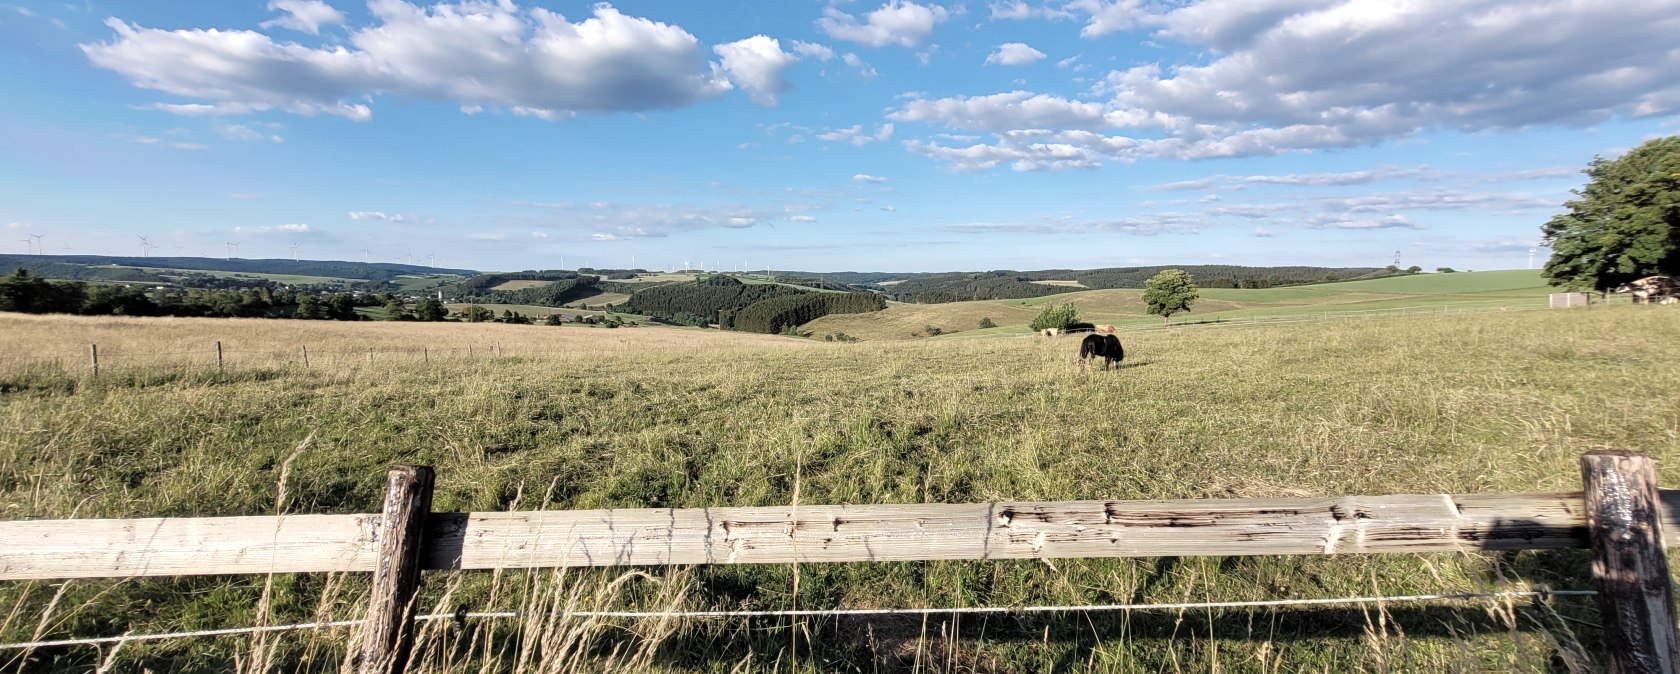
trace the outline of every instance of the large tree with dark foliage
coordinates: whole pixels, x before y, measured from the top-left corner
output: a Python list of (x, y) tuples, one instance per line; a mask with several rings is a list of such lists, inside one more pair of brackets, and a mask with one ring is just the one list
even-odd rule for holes
[(1650, 141), (1613, 160), (1596, 157), (1585, 172), (1590, 180), (1583, 188), (1572, 191), (1578, 197), (1563, 204), (1567, 211), (1556, 216), (1542, 227), (1544, 242), (1553, 251), (1542, 272), (1551, 284), (1575, 290), (1605, 290), (1641, 277), (1659, 274), (1680, 275), (1680, 136), (1671, 136)]

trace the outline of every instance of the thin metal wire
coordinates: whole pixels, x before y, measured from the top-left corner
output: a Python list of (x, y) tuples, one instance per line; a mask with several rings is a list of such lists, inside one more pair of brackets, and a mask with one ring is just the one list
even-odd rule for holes
[[(1524, 591), (1331, 598), (1152, 604), (1073, 605), (1049, 606), (770, 610), (660, 611), (588, 611), (542, 612), (501, 611), (418, 615), (416, 621), (475, 619), (503, 619), (537, 615), (581, 618), (685, 619), (808, 617), (875, 615), (1017, 614), (1134, 611), (1178, 611), (1182, 610), (1429, 602), (1486, 599), (1544, 598), (1564, 596), (1595, 596), (1599, 592), (1591, 590), (1531, 590)], [(150, 634), (84, 638), (0, 644), (0, 651), (213, 636), (264, 633), (344, 627), (362, 624), (363, 620), (337, 621)]]

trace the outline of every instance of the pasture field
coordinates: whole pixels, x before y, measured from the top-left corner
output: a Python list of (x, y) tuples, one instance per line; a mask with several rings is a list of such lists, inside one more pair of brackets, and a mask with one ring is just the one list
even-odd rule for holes
[(402, 292), (418, 293), (434, 290), (460, 281), (463, 277), (452, 275), (436, 275), (434, 276), (400, 276), (392, 279), (391, 283), (395, 284)]
[(650, 273), (648, 274), (640, 274), (636, 278), (616, 280), (612, 282), (631, 283), (655, 283), (686, 282), (695, 280), (697, 275), (689, 273)]
[(585, 305), (596, 306), (608, 304), (620, 304), (628, 300), (630, 295), (626, 293), (617, 293), (601, 292), (567, 302), (567, 306), (580, 306)]
[[(287, 284), (348, 284), (360, 282), (366, 279), (361, 279), (285, 274), (253, 272), (242, 272), (188, 269), (143, 267), (129, 267), (150, 273), (166, 275), (185, 273), (192, 273), (224, 278), (249, 278), (264, 279)], [(114, 268), (124, 268), (124, 265), (103, 265)]]
[(547, 280), (509, 280), (489, 289), (493, 291), (511, 291), (542, 287), (552, 285), (555, 281)]
[[(1536, 270), (1428, 274), (1267, 289), (1202, 289), (1191, 313), (1174, 316), (1174, 322), (1241, 319), (1256, 316), (1282, 316), (1329, 312), (1365, 311), (1428, 306), (1477, 306), (1493, 308), (1543, 305), (1550, 291)], [(1086, 321), (1127, 326), (1159, 325), (1162, 319), (1148, 314), (1140, 289), (1110, 289), (1073, 292), (1033, 298), (933, 304), (893, 304), (881, 312), (825, 316), (802, 327), (817, 335), (843, 332), (866, 340), (910, 338), (932, 324), (947, 334), (976, 330), (981, 317), (990, 317), (999, 328), (987, 330), (987, 334), (1021, 333), (1047, 303), (1072, 303)]]
[[(491, 303), (462, 303), (451, 302), (445, 304), (452, 314), (457, 314), (463, 309), (469, 306), (480, 306), (494, 311), (499, 317), (504, 310), (510, 310), (529, 317), (538, 318), (543, 318), (550, 314), (557, 313), (569, 315), (592, 316), (601, 316), (607, 313), (603, 311), (571, 308), (559, 308), (540, 305), (507, 304)], [(643, 316), (618, 312), (613, 313), (631, 320), (645, 320)]]
[[(1656, 456), (1666, 486), (1680, 485), (1680, 311), (1631, 306), (1592, 311), (1501, 312), (1342, 324), (1147, 331), (1126, 336), (1127, 360), (1118, 371), (1076, 371), (1071, 340), (935, 340), (834, 344), (761, 335), (658, 328), (610, 331), (498, 325), (0, 316), (11, 356), (61, 353), (70, 364), (0, 360), (0, 519), (369, 512), (377, 508), (385, 467), (402, 462), (437, 466), (436, 510), (470, 510), (1100, 499), (1137, 499), (1578, 490), (1577, 455), (1597, 445), (1637, 449)], [(1589, 671), (1604, 664), (1593, 603), (1560, 597), (1544, 604), (1480, 601), (1419, 607), (1219, 609), (1184, 612), (727, 621), (505, 621), (429, 622), (417, 671), (950, 672)], [(1246, 600), (1590, 587), (1590, 556), (1582, 550), (1519, 553), (900, 563), (429, 574), (423, 600), (426, 613), (527, 607), (764, 608), (1007, 606)], [(0, 583), (0, 642), (355, 617), (366, 582), (360, 576), (285, 575), (55, 583)], [(108, 657), (112, 671), (339, 671), (345, 632), (132, 643), (115, 652), (66, 647), (0, 655), (8, 671), (88, 671)], [(304, 369), (282, 357), (228, 368), (121, 365), (120, 353), (194, 349), (216, 338), (238, 355), (319, 343), (322, 352), (382, 349), (379, 361), (354, 358)], [(429, 344), (481, 345), (499, 340), (500, 356), (432, 360), (384, 356)], [(93, 379), (80, 366), (86, 342), (111, 346), (113, 369)]]

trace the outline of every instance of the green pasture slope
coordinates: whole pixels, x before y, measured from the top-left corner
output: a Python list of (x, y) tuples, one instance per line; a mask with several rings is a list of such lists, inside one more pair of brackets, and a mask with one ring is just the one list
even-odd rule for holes
[[(1484, 307), (1491, 309), (1539, 306), (1557, 289), (1546, 284), (1538, 270), (1505, 270), (1497, 271), (1424, 274), (1265, 289), (1200, 289), (1200, 298), (1190, 313), (1173, 316), (1175, 323), (1258, 317), (1442, 307)], [(996, 303), (1041, 307), (1049, 303), (1072, 301), (1077, 305), (1086, 304), (1088, 298), (1107, 296), (1107, 301), (1090, 302), (1089, 308), (1081, 307), (1083, 319), (1124, 325), (1149, 325), (1161, 322), (1161, 318), (1148, 315), (1141, 300), (1142, 290), (1110, 290), (1063, 294), (1022, 300), (1003, 300)], [(987, 332), (1020, 332), (999, 328)]]
[[(1499, 309), (1542, 305), (1552, 290), (1534, 269), (1418, 275), (1263, 289), (1202, 289), (1192, 312), (1173, 316), (1172, 323), (1232, 320), (1260, 317), (1442, 307)], [(1161, 325), (1161, 318), (1148, 314), (1139, 289), (1106, 289), (1073, 292), (1033, 298), (932, 304), (890, 303), (885, 311), (824, 317), (801, 327), (816, 336), (841, 333), (868, 340), (912, 338), (912, 334), (925, 334), (927, 325), (938, 327), (945, 333), (940, 339), (1020, 334), (1046, 304), (1073, 302), (1085, 321), (1123, 326)], [(977, 328), (980, 318), (990, 318), (999, 327), (981, 330)]]

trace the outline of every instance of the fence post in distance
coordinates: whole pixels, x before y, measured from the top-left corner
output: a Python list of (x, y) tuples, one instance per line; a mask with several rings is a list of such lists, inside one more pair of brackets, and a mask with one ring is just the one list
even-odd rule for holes
[(216, 364), (219, 372), (223, 371), (223, 352), (221, 343), (218, 339), (215, 343)]
[(374, 571), (369, 606), (356, 659), (356, 674), (403, 674), (413, 646), (415, 606), (414, 601), (420, 582), (424, 524), (430, 511), (435, 477), (434, 469), (427, 466), (396, 466), (389, 471), (383, 510), (377, 533), (380, 550)]
[(1680, 641), (1677, 637), (1672, 584), (1663, 546), (1656, 463), (1647, 455), (1621, 450), (1595, 450), (1581, 456), (1587, 526), (1611, 672), (1619, 674), (1673, 672), (1680, 661)]
[(92, 371), (93, 376), (97, 377), (99, 373), (99, 364), (97, 344), (90, 344)]

